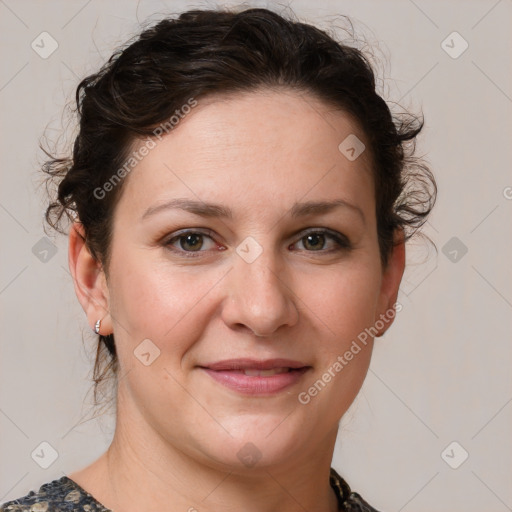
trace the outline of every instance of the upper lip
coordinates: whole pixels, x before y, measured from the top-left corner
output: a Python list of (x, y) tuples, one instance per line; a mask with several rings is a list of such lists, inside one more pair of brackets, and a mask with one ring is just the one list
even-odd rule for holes
[(243, 370), (247, 369), (264, 370), (279, 368), (302, 368), (306, 366), (304, 363), (294, 360), (278, 358), (274, 359), (260, 360), (248, 358), (242, 358), (238, 359), (230, 359), (202, 365), (202, 367), (217, 371), (226, 370)]

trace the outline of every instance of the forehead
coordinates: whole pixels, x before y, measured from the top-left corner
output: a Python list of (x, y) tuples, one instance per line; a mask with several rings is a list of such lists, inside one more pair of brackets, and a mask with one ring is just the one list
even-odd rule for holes
[[(134, 218), (141, 215), (148, 206), (175, 197), (183, 197), (229, 203), (235, 214), (250, 215), (247, 206), (261, 205), (261, 213), (275, 214), (297, 201), (338, 199), (343, 198), (357, 203), (369, 212), (373, 209), (374, 191), (369, 151), (364, 151), (355, 161), (347, 157), (345, 141), (356, 140), (365, 145), (365, 137), (357, 123), (346, 113), (328, 106), (313, 96), (303, 92), (278, 90), (263, 90), (254, 92), (204, 98), (165, 135), (159, 140), (154, 138), (155, 144), (128, 175), (118, 207)], [(144, 141), (136, 141), (131, 150), (136, 151), (144, 145)]]

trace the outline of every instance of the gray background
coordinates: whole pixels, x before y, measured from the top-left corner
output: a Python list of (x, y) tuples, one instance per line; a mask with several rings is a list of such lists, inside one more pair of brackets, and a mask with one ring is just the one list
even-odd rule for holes
[[(420, 140), (419, 152), (428, 156), (440, 189), (438, 203), (425, 231), (438, 246), (438, 254), (419, 238), (408, 247), (408, 266), (398, 299), (404, 306), (390, 332), (376, 342), (373, 360), (362, 391), (344, 418), (332, 464), (363, 497), (383, 511), (512, 511), (512, 447), (511, 324), (512, 294), (511, 238), (512, 216), (511, 134), (512, 117), (511, 0), (449, 1), (404, 0), (388, 1), (290, 1), (296, 16), (325, 28), (343, 22), (332, 15), (348, 14), (360, 35), (364, 35), (379, 61), (380, 86), (388, 98), (414, 110), (423, 109), (427, 126)], [(112, 433), (112, 416), (92, 420), (90, 382), (95, 341), (74, 292), (67, 264), (67, 237), (49, 237), (57, 251), (46, 253), (42, 217), (45, 196), (38, 167), (42, 159), (37, 143), (44, 131), (54, 141), (69, 118), (62, 113), (80, 78), (96, 70), (118, 45), (138, 31), (140, 21), (159, 19), (166, 12), (178, 12), (188, 7), (216, 6), (215, 2), (109, 1), (26, 1), (0, 0), (0, 31), (2, 62), (0, 81), (1, 151), (0, 227), (1, 231), (0, 300), (1, 307), (0, 472), (0, 503), (26, 494), (30, 489), (89, 464), (108, 448)], [(52, 40), (39, 34), (47, 31), (59, 46), (47, 59), (39, 54), (51, 49)], [(51, 462), (51, 449), (42, 442), (49, 443), (59, 456)], [(271, 2), (251, 2), (252, 6), (266, 6)]]

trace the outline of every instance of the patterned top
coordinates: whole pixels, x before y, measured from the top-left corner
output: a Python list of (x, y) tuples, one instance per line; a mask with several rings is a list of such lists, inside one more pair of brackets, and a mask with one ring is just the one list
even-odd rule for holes
[[(67, 476), (63, 476), (41, 486), (37, 492), (30, 491), (27, 495), (0, 505), (0, 512), (113, 512), (101, 504), (95, 498)], [(347, 483), (332, 467), (330, 473), (330, 483), (338, 499), (340, 512), (379, 512), (372, 507), (357, 493), (352, 491)]]

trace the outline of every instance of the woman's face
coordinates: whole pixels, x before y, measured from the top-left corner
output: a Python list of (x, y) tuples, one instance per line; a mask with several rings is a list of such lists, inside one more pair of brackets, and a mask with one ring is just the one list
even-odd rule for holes
[[(118, 429), (148, 445), (154, 440), (212, 466), (237, 465), (239, 469), (310, 459), (335, 441), (339, 420), (359, 392), (369, 365), (373, 339), (364, 330), (377, 326), (380, 334), (393, 322), (391, 313), (403, 270), (403, 244), (394, 251), (388, 267), (382, 271), (376, 227), (374, 190), (368, 149), (355, 159), (366, 137), (344, 112), (334, 111), (313, 97), (294, 92), (268, 91), (202, 100), (131, 170), (115, 211), (109, 279), (91, 282), (77, 274), (96, 302), (79, 295), (92, 325), (102, 317), (101, 334), (114, 332), (120, 365), (119, 380)], [(316, 203), (334, 203), (329, 207), (314, 207)], [(110, 315), (97, 305), (103, 301)]]

